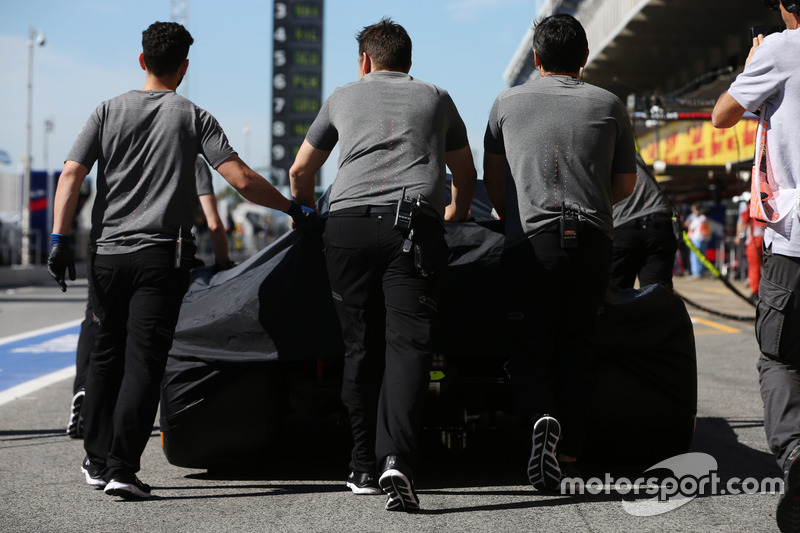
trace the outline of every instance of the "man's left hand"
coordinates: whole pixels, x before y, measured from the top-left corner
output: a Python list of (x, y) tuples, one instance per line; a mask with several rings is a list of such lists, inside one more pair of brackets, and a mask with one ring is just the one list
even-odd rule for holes
[(48, 271), (58, 284), (64, 293), (68, 289), (65, 281), (65, 272), (68, 272), (70, 281), (74, 281), (76, 277), (74, 261), (70, 246), (67, 242), (57, 242), (52, 245), (47, 264)]

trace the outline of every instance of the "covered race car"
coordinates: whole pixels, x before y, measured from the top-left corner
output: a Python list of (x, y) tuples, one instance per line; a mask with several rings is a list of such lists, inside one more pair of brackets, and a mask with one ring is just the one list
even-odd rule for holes
[[(321, 235), (327, 208), (327, 194), (320, 199), (321, 225), (289, 232), (239, 266), (212, 276), (210, 269), (198, 269), (183, 304), (162, 388), (160, 424), (163, 450), (169, 462), (182, 467), (211, 469), (269, 463), (272, 449), (290, 432), (342, 414), (339, 398), (343, 346), (326, 273)], [(604, 446), (588, 446), (608, 461), (646, 464), (686, 451), (691, 441), (696, 409), (696, 368), (692, 325), (682, 301), (673, 292), (656, 285), (639, 290), (611, 291), (596, 334), (600, 377), (592, 422), (606, 435)], [(499, 258), (503, 247), (503, 222), (495, 218), (479, 180), (470, 222), (446, 225), (450, 255), (440, 310), (425, 427), (445, 449), (468, 447), (468, 435), (495, 431), (501, 418), (513, 417), (513, 401), (504, 366), (509, 357)], [(630, 412), (636, 429), (628, 442), (609, 442), (602, 425), (611, 412), (616, 417)], [(636, 444), (643, 434), (648, 436), (647, 447)]]

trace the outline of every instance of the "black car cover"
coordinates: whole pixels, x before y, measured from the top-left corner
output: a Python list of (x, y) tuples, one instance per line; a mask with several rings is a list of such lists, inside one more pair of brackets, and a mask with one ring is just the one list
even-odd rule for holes
[[(263, 448), (275, 439), (286, 382), (276, 365), (343, 359), (343, 345), (329, 287), (322, 246), (321, 231), (327, 211), (327, 192), (317, 204), (323, 223), (287, 233), (240, 265), (212, 276), (211, 268), (198, 268), (184, 300), (162, 388), (161, 423), (164, 450), (170, 462), (179, 466), (202, 468), (263, 457)], [(628, 433), (620, 439), (605, 439), (603, 446), (589, 446), (589, 460), (604, 456), (624, 462), (626, 457), (639, 463), (686, 451), (691, 438), (696, 408), (696, 367), (692, 325), (682, 301), (672, 291), (657, 285), (637, 290), (609, 290), (605, 308), (599, 319), (596, 337), (599, 378), (591, 422), (593, 431), (603, 434), (609, 417), (629, 417)], [(503, 246), (503, 222), (492, 216), (491, 206), (479, 180), (470, 222), (445, 225), (450, 255), (440, 305), (440, 319), (435, 338), (434, 354), (448, 358), (490, 363), (489, 372), (494, 383), (504, 380), (503, 364), (510, 356), (505, 337), (506, 318), (499, 261)], [(643, 434), (635, 428), (646, 428), (649, 443), (636, 438)], [(463, 376), (450, 372), (451, 383)]]

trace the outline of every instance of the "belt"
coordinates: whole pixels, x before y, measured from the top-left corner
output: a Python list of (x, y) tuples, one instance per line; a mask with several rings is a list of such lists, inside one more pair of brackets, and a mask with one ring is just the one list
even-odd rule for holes
[(665, 213), (661, 212), (637, 217), (616, 227), (623, 228), (642, 228), (652, 223), (671, 222), (673, 216), (669, 213)]
[(374, 216), (391, 214), (395, 214), (397, 210), (397, 205), (367, 205), (365, 206), (351, 207), (337, 210), (330, 213), (330, 217), (346, 216), (357, 217)]
[(659, 212), (641, 217), (639, 219), (646, 220), (650, 219), (653, 220), (671, 220), (673, 214), (664, 212)]

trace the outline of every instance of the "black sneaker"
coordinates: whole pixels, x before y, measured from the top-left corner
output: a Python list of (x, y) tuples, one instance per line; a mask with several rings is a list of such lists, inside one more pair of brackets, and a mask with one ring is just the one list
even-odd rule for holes
[(346, 485), (354, 494), (361, 495), (374, 495), (381, 494), (382, 492), (373, 474), (369, 473), (351, 471), (347, 479)]
[(106, 495), (117, 496), (127, 500), (144, 499), (151, 497), (151, 487), (141, 481), (134, 475), (129, 476), (112, 478), (105, 487), (104, 491)]
[(66, 432), (70, 438), (79, 439), (83, 439), (83, 424), (82, 407), (85, 395), (85, 390), (81, 389), (74, 396), (72, 400), (70, 417)]
[(545, 415), (536, 421), (533, 427), (531, 454), (528, 467), (528, 478), (533, 487), (541, 491), (552, 491), (558, 488), (561, 480), (561, 472), (556, 455), (556, 446), (560, 436), (561, 430), (559, 422), (555, 418)]
[(86, 483), (98, 489), (106, 487), (107, 483), (100, 475), (102, 468), (95, 465), (89, 460), (87, 455), (82, 462), (81, 471), (85, 475)]
[(379, 480), (379, 485), (388, 496), (385, 509), (389, 511), (400, 511), (413, 512), (419, 510), (419, 500), (415, 492), (412, 481), (405, 475), (401, 469), (409, 470), (401, 466), (402, 462), (398, 456), (394, 455), (388, 455), (384, 463), (383, 472)]
[(776, 520), (780, 531), (785, 533), (800, 531), (800, 461), (796, 460), (800, 452), (800, 447), (796, 447), (792, 452), (787, 460), (784, 470), (785, 474), (784, 479), (784, 489), (779, 500), (776, 512)]

